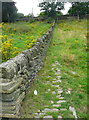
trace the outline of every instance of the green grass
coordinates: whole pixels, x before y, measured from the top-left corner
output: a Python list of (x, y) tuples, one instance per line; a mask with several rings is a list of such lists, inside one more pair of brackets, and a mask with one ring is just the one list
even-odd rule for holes
[[(0, 29), (2, 26), (2, 35), (0, 35), (0, 44), (5, 43), (5, 45), (2, 45), (0, 49), (2, 51), (0, 51), (2, 54), (2, 62), (7, 61), (9, 59), (14, 57), (19, 53), (27, 49), (31, 48), (38, 38), (39, 38), (46, 33), (51, 26), (52, 24), (47, 23), (47, 21), (42, 22), (36, 21), (38, 22), (34, 22), (30, 23), (28, 22), (24, 22), (8, 23), (1, 23), (0, 25)], [(10, 40), (12, 41), (11, 46), (10, 48), (9, 48), (7, 43), (4, 42), (6, 41), (8, 42)], [(4, 47), (7, 46), (7, 48)], [(10, 50), (10, 54), (9, 52)], [(10, 46), (10, 43), (9, 44)]]
[[(53, 72), (52, 69), (52, 64), (54, 64), (56, 60), (57, 61), (62, 65), (58, 66), (57, 67), (61, 69), (61, 73), (62, 79), (61, 77), (62, 82), (58, 84), (63, 88), (63, 92), (62, 95), (65, 99), (68, 102), (66, 103), (62, 103), (60, 108), (67, 108), (67, 111), (61, 111), (53, 113), (46, 113), (47, 115), (51, 115), (55, 118), (57, 118), (58, 115), (60, 115), (64, 118), (74, 118), (72, 114), (69, 110), (69, 106), (73, 106), (76, 110), (78, 118), (87, 118), (87, 41), (86, 37), (87, 31), (87, 22), (86, 20), (83, 20), (79, 21), (59, 21), (59, 23), (57, 23), (54, 30), (52, 40), (51, 38), (51, 43), (48, 49), (46, 57), (44, 61), (44, 64), (42, 68), (39, 72), (38, 75), (32, 84), (31, 88), (30, 88), (28, 93), (22, 104), (21, 111), (21, 115), (22, 117), (31, 118), (35, 115), (31, 113), (33, 113), (38, 112), (36, 111), (40, 109), (42, 110), (46, 107), (44, 106), (48, 106), (48, 108), (52, 108), (52, 104), (48, 101), (53, 100), (55, 104), (57, 100), (56, 95), (52, 95), (51, 92), (47, 93), (46, 94), (47, 89), (51, 88), (51, 91), (56, 90), (55, 88), (51, 86), (52, 82), (51, 81), (56, 77)], [(33, 93), (33, 92), (35, 89), (38, 91), (38, 95), (36, 97)], [(66, 94), (67, 89), (71, 89), (71, 94)], [(49, 85), (48, 83), (47, 85), (47, 81), (50, 81)], [(72, 73), (75, 72), (75, 74)]]

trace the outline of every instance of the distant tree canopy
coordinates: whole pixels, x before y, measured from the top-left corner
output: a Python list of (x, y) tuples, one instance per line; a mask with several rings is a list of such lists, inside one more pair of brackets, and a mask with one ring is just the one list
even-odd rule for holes
[(64, 9), (64, 4), (60, 2), (43, 2), (39, 4), (39, 7), (41, 7), (41, 11), (43, 11), (41, 15), (43, 16), (43, 15), (48, 17), (55, 18), (55, 17), (60, 15), (63, 14), (59, 11), (63, 9)]
[(17, 9), (14, 2), (2, 2), (2, 21), (5, 22), (14, 22), (17, 16)]
[(29, 15), (25, 15), (25, 17), (33, 18), (35, 16), (31, 13), (27, 14)]
[(24, 17), (24, 14), (22, 13), (17, 13), (17, 17), (19, 18)]
[(89, 14), (89, 2), (75, 2), (71, 4), (73, 5), (72, 6), (69, 11), (68, 10), (69, 15), (76, 16), (80, 17), (84, 15)]
[(39, 15), (39, 17), (44, 17), (45, 13), (43, 12), (42, 11)]

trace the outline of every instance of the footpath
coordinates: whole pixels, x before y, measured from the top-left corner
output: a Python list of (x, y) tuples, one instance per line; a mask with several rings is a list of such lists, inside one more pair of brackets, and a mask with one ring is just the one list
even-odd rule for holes
[(22, 104), (21, 111), (21, 117), (24, 118), (48, 118), (52, 119), (54, 118), (58, 119), (65, 118), (76, 118), (74, 119), (81, 118), (86, 118), (87, 110), (87, 106), (86, 108), (87, 103), (86, 88), (87, 83), (85, 77), (86, 79), (86, 63), (85, 65), (86, 59), (86, 55), (85, 51), (86, 45), (84, 48), (84, 46), (86, 42), (86, 36), (85, 38), (86, 32), (85, 33), (86, 25), (86, 21), (80, 21), (82, 22), (74, 21), (64, 21), (64, 23), (58, 23), (55, 27), (51, 41), (50, 45), (47, 52), (43, 65), (37, 76), (33, 82), (31, 87)]
[[(58, 114), (57, 118), (62, 118), (61, 112), (66, 111), (67, 111), (67, 110), (66, 106), (65, 108), (62, 108), (61, 102), (62, 103), (66, 102), (65, 98), (62, 96), (63, 90), (61, 86), (60, 88), (60, 83), (62, 82), (61, 77), (60, 64), (57, 60), (53, 65), (52, 63), (52, 71), (54, 72), (55, 78), (51, 80), (53, 81), (48, 80), (47, 83), (48, 84), (52, 86), (48, 88), (50, 89), (47, 89), (46, 93), (49, 93), (53, 95), (57, 100), (55, 103), (53, 100), (47, 101), (51, 103), (52, 108), (48, 107), (50, 106), (45, 106), (45, 109), (41, 110), (39, 110), (35, 113), (33, 114), (35, 115), (34, 118), (53, 118), (53, 116), (51, 115), (47, 115), (47, 113), (52, 114), (53, 113), (57, 113)], [(67, 94), (70, 94), (70, 91), (67, 91)], [(74, 114), (77, 119), (76, 113)], [(54, 89), (54, 91), (51, 90)], [(52, 76), (47, 76), (50, 77)], [(74, 109), (73, 107), (72, 109)], [(74, 110), (73, 112), (75, 112)]]

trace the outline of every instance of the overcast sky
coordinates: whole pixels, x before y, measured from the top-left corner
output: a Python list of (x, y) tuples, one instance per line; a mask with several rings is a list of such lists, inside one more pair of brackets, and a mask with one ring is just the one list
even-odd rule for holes
[[(16, 2), (16, 6), (18, 10), (19, 13), (23, 13), (25, 15), (29, 15), (27, 14), (32, 13), (32, 9), (33, 9), (33, 13), (36, 17), (40, 12), (40, 8), (38, 7), (39, 3), (39, 0), (12, 0)], [(70, 3), (66, 3), (65, 5), (65, 9), (66, 10), (62, 11), (65, 15), (69, 9), (70, 6), (71, 8), (71, 4)]]

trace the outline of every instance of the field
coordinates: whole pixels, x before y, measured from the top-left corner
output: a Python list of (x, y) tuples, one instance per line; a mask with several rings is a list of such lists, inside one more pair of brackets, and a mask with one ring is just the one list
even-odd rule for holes
[[(51, 115), (55, 118), (59, 117), (57, 116), (59, 115), (63, 117), (64, 118), (74, 118), (73, 114), (72, 113), (69, 109), (70, 106), (74, 107), (78, 118), (87, 118), (87, 49), (87, 20), (83, 20), (79, 21), (75, 20), (73, 21), (58, 21), (60, 22), (56, 24), (51, 41), (51, 43), (47, 52), (46, 58), (45, 58), (43, 68), (39, 71), (38, 75), (32, 84), (31, 89), (30, 87), (29, 91), (24, 100), (21, 109), (21, 117), (28, 118), (33, 118), (39, 109), (41, 111), (47, 108), (51, 109), (54, 108), (52, 104), (56, 104), (59, 98), (57, 98), (57, 89), (52, 85), (59, 85), (61, 89), (62, 87), (63, 92), (61, 93), (61, 97), (63, 97), (66, 102), (61, 103), (59, 107), (56, 108), (60, 110), (56, 112), (46, 112), (46, 115)], [(55, 83), (53, 83), (53, 80), (58, 77), (57, 74), (57, 69), (58, 71), (59, 69), (61, 78), (60, 77), (61, 82)], [(34, 96), (34, 90), (37, 90), (38, 94)], [(52, 94), (52, 91), (55, 91), (55, 94)], [(55, 74), (54, 72), (56, 72), (56, 76)], [(43, 117), (43, 114), (42, 116), (39, 117)]]
[(23, 22), (9, 23), (5, 24), (7, 23), (1, 23), (0, 25), (0, 29), (2, 29), (2, 34), (0, 34), (0, 42), (1, 46), (0, 48), (0, 52), (2, 55), (2, 60), (1, 62), (7, 61), (9, 59), (14, 57), (22, 51), (27, 49), (31, 48), (38, 38), (39, 38), (48, 31), (48, 30), (51, 26), (51, 24), (47, 23), (47, 21), (43, 22), (33, 22), (31, 23), (27, 22)]

